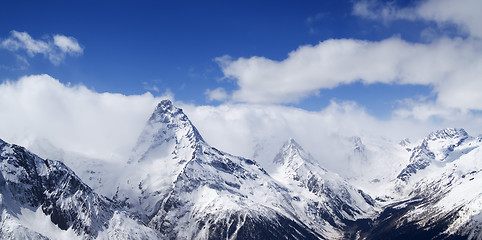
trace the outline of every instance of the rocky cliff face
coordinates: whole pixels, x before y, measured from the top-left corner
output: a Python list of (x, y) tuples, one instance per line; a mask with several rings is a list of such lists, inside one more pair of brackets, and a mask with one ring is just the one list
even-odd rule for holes
[[(119, 211), (111, 201), (97, 194), (77, 177), (74, 172), (60, 162), (42, 159), (19, 146), (10, 144), (0, 140), (0, 178), (2, 221), (2, 227), (1, 232), (2, 236), (8, 236), (14, 238), (43, 238), (53, 233), (46, 229), (42, 229), (34, 224), (25, 223), (24, 215), (34, 212), (39, 216), (43, 217), (61, 230), (71, 231), (73, 236), (91, 238), (96, 238), (102, 236), (130, 230), (134, 227), (140, 229), (140, 236), (158, 236), (155, 232), (145, 227), (127, 215)], [(121, 222), (128, 222), (135, 226), (126, 226)], [(116, 223), (126, 229), (112, 226)]]

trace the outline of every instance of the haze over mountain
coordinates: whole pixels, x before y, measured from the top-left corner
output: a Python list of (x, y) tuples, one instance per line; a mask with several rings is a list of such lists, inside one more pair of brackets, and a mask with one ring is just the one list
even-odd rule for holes
[[(129, 158), (115, 166), (108, 161), (54, 152), (52, 156), (61, 156), (59, 160), (45, 160), (21, 147), (1, 141), (1, 178), (2, 236), (17, 239), (26, 237), (35, 239), (76, 238), (122, 239), (127, 238), (146, 239), (277, 239), (287, 237), (297, 239), (396, 239), (409, 237), (449, 239), (459, 237), (471, 239), (481, 239), (482, 192), (478, 191), (482, 178), (481, 137), (471, 137), (464, 129), (445, 129), (431, 133), (419, 143), (402, 142), (398, 148), (411, 153), (407, 162), (399, 168), (399, 174), (395, 175), (390, 171), (381, 171), (382, 180), (375, 179), (365, 186), (366, 172), (346, 178), (321, 166), (321, 162), (308, 153), (293, 139), (289, 139), (273, 158), (269, 173), (254, 160), (234, 156), (210, 146), (182, 110), (174, 106), (170, 100), (162, 100), (147, 122)], [(363, 153), (366, 149), (360, 137), (347, 140), (354, 144), (354, 153), (358, 160), (368, 163), (373, 160)], [(84, 164), (72, 164), (73, 171), (67, 165), (80, 161)], [(383, 185), (374, 192), (375, 185)]]

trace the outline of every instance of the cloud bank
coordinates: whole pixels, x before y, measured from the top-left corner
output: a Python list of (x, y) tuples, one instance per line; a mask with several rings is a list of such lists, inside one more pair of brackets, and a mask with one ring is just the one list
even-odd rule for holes
[[(460, 39), (441, 39), (431, 44), (417, 44), (409, 43), (398, 38), (391, 38), (378, 42), (374, 42), (349, 39), (327, 40), (315, 46), (303, 46), (289, 54), (288, 58), (280, 62), (261, 57), (243, 58), (235, 60), (219, 60), (226, 77), (237, 79), (239, 88), (232, 96), (235, 101), (261, 103), (284, 103), (295, 102), (312, 94), (321, 89), (330, 89), (342, 85), (360, 81), (367, 84), (379, 83), (394, 84), (417, 84), (433, 86), (434, 90), (438, 93), (438, 100), (445, 105), (465, 109), (482, 109), (479, 103), (482, 99), (477, 89), (482, 89), (482, 82), (478, 80), (482, 70), (482, 45), (478, 42), (470, 42)], [(464, 96), (459, 96), (462, 91)], [(458, 84), (462, 81), (466, 84)]]
[(283, 143), (289, 138), (293, 138), (318, 159), (322, 161), (324, 166), (331, 169), (343, 171), (343, 164), (347, 160), (345, 154), (352, 146), (348, 139), (354, 136), (359, 136), (365, 144), (371, 147), (378, 145), (396, 145), (404, 138), (409, 138), (413, 141), (417, 141), (433, 131), (448, 127), (463, 127), (471, 134), (475, 136), (482, 133), (482, 114), (462, 114), (454, 115), (447, 119), (417, 119), (412, 116), (403, 116), (396, 115), (390, 119), (382, 120), (370, 115), (361, 107), (353, 102), (340, 102), (332, 101), (330, 105), (321, 111), (308, 111), (297, 108), (277, 105), (253, 104), (225, 104), (218, 106), (200, 106), (181, 104), (191, 120), (198, 128), (206, 141), (212, 145), (233, 154), (255, 159), (261, 162), (263, 167), (267, 167)]
[(13, 30), (9, 37), (0, 42), (0, 47), (20, 55), (16, 56), (22, 56), (22, 51), (26, 52), (30, 58), (40, 54), (48, 58), (50, 62), (56, 65), (61, 64), (67, 55), (76, 56), (83, 54), (83, 49), (75, 38), (57, 34), (52, 37), (45, 40), (38, 40), (34, 39), (26, 32), (20, 32)]
[(84, 154), (90, 157), (115, 160), (126, 156), (130, 151), (145, 123), (159, 100), (148, 93), (141, 95), (126, 96), (121, 94), (105, 93), (98, 93), (80, 85), (64, 85), (57, 80), (47, 75), (34, 75), (23, 77), (15, 82), (8, 81), (0, 84), (0, 138), (15, 143), (28, 147), (40, 140), (46, 140), (52, 145), (66, 151)]
[[(322, 111), (308, 111), (293, 107), (261, 104), (222, 104), (218, 106), (199, 106), (176, 101), (176, 105), (182, 108), (209, 144), (230, 153), (259, 160), (266, 168), (283, 143), (289, 138), (294, 138), (307, 150), (323, 162), (326, 167), (336, 170), (343, 167), (344, 154), (351, 146), (347, 139), (353, 136), (361, 136), (364, 143), (370, 146), (378, 141), (397, 143), (406, 137), (416, 140), (434, 130), (446, 127), (464, 127), (469, 133), (476, 135), (482, 132), (482, 117), (471, 113), (459, 114), (447, 120), (417, 119), (410, 116), (396, 116), (387, 120), (380, 120), (367, 113), (363, 108), (352, 102), (333, 102)], [(107, 161), (126, 161), (142, 129), (161, 98), (173, 98), (172, 96), (154, 97), (150, 93), (126, 96), (121, 94), (95, 92), (81, 85), (64, 84), (47, 75), (34, 75), (23, 77), (16, 81), (8, 81), (0, 84), (0, 139), (28, 147), (47, 144), (65, 151)]]
[[(331, 39), (323, 41), (316, 45), (302, 46), (288, 54), (287, 58), (281, 61), (277, 61), (258, 56), (234, 59), (224, 56), (216, 59), (220, 66), (225, 77), (235, 80), (238, 86), (229, 99), (235, 102), (254, 103), (295, 103), (313, 95), (324, 89), (331, 89), (356, 82), (367, 84), (381, 83), (402, 85), (411, 84), (427, 86), (432, 88), (436, 99), (424, 102), (418, 102), (417, 106), (424, 105), (438, 108), (431, 116), (440, 117), (439, 113), (477, 111), (482, 110), (482, 97), (480, 93), (482, 86), (480, 79), (482, 72), (482, 31), (480, 27), (482, 4), (478, 1), (466, 0), (464, 4), (459, 1), (447, 0), (438, 1), (432, 0), (410, 8), (398, 9), (393, 5), (379, 3), (375, 1), (362, 1), (354, 4), (354, 14), (371, 19), (391, 20), (396, 19), (433, 21), (441, 25), (454, 24), (468, 35), (464, 37), (439, 37), (427, 43), (413, 43), (394, 37), (379, 41), (368, 41), (352, 39)], [(411, 105), (406, 105), (406, 110), (402, 115), (412, 115), (425, 119), (413, 109), (407, 109)]]

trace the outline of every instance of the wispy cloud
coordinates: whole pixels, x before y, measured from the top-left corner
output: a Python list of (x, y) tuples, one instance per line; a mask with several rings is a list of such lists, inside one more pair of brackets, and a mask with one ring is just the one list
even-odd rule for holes
[(153, 91), (157, 93), (161, 92), (160, 91), (158, 87), (150, 82), (144, 81), (143, 83), (144, 89), (149, 91)]
[(386, 22), (403, 19), (408, 20), (414, 20), (418, 17), (414, 8), (405, 8), (401, 9), (396, 6), (395, 2), (381, 2), (374, 0), (364, 0), (354, 3), (353, 8), (353, 14), (361, 17), (370, 19), (375, 20), (381, 20)]
[(30, 58), (40, 54), (47, 58), (55, 65), (62, 63), (67, 55), (74, 56), (83, 55), (83, 49), (75, 38), (62, 35), (55, 35), (51, 38), (47, 38), (46, 40), (37, 40), (33, 38), (26, 32), (20, 32), (13, 30), (9, 37), (0, 42), (0, 47), (15, 53), (20, 57), (26, 60), (23, 56), (24, 51)]
[(417, 20), (432, 21), (438, 24), (442, 27), (446, 24), (456, 24), (460, 30), (465, 32), (470, 36), (482, 38), (482, 28), (479, 26), (482, 21), (482, 16), (480, 12), (482, 8), (482, 2), (478, 0), (433, 0), (421, 1), (416, 5), (403, 8), (399, 8), (393, 1), (363, 0), (356, 2), (353, 6), (353, 14), (362, 17), (374, 20), (381, 20), (387, 22), (395, 20), (408, 20), (412, 21)]
[(319, 31), (314, 27), (314, 24), (324, 18), (326, 15), (327, 14), (321, 12), (319, 13), (315, 14), (317, 15), (310, 16), (306, 19), (306, 23), (309, 28), (309, 33), (311, 34), (315, 34)]
[(307, 23), (312, 23), (320, 20), (327, 15), (324, 13), (320, 12), (313, 16), (309, 16), (306, 20)]
[(212, 90), (207, 88), (204, 94), (205, 94), (209, 102), (210, 101), (223, 101), (227, 100), (229, 96), (225, 90), (224, 88), (220, 87), (217, 88)]
[(3, 69), (11, 71), (22, 70), (24, 70), (29, 67), (30, 64), (29, 63), (25, 56), (15, 54), (13, 55), (14, 59), (13, 60), (14, 64), (11, 63), (7, 65), (8, 64), (0, 64), (0, 69)]

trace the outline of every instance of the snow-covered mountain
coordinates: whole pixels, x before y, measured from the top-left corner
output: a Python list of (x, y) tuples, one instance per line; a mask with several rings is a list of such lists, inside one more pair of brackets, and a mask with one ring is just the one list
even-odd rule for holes
[(415, 144), (405, 139), (400, 144), (379, 140), (351, 137), (346, 140), (349, 151), (341, 161), (348, 164), (346, 171), (335, 172), (325, 169), (321, 164), (331, 159), (315, 159), (292, 139), (285, 143), (266, 169), (255, 161), (226, 153), (209, 145), (184, 113), (167, 99), (159, 103), (139, 137), (130, 157), (124, 162), (113, 162), (91, 159), (65, 152), (45, 142), (34, 149), (46, 156), (58, 158), (63, 161), (46, 160), (19, 146), (0, 141), (0, 207), (1, 211), (0, 238), (35, 239), (288, 239), (482, 239), (482, 137), (472, 137), (462, 129), (444, 129), (433, 133)]
[[(287, 237), (297, 239), (316, 239), (328, 234), (333, 229), (320, 227), (315, 231), (304, 223), (298, 213), (303, 211), (295, 204), (289, 191), (275, 181), (254, 161), (230, 155), (208, 145), (180, 108), (175, 108), (170, 100), (164, 100), (158, 106), (152, 115), (142, 133), (130, 159), (130, 175), (120, 186), (115, 198), (123, 202), (138, 215), (149, 222), (149, 226), (171, 239), (208, 239), (233, 238), (248, 239), (255, 238), (276, 239)], [(327, 225), (321, 219), (318, 225)]]
[(114, 203), (96, 193), (76, 176), (74, 172), (59, 161), (45, 160), (31, 153), (22, 147), (10, 144), (0, 140), (0, 199), (1, 219), (0, 236), (4, 239), (64, 239), (81, 238), (124, 239), (127, 235), (134, 239), (157, 238), (161, 236), (129, 216), (126, 212), (119, 210)]
[(403, 181), (408, 181), (411, 176), (424, 169), (432, 164), (442, 164), (456, 160), (459, 157), (466, 152), (470, 151), (475, 147), (470, 143), (466, 146), (461, 146), (469, 137), (465, 130), (461, 129), (449, 128), (434, 132), (424, 139), (420, 145), (414, 148), (407, 167), (403, 169), (397, 177)]
[(465, 130), (461, 129), (448, 128), (431, 133), (413, 148), (409, 163), (400, 173), (395, 181), (395, 192), (400, 196), (400, 200), (385, 207), (385, 211), (373, 222), (371, 227), (364, 236), (368, 239), (387, 239), (386, 235), (394, 239), (416, 238), (423, 239), (482, 239), (482, 153), (481, 149), (482, 139), (469, 136)]
[(354, 220), (376, 214), (377, 208), (375, 201), (367, 194), (362, 191), (352, 186), (337, 174), (330, 172), (319, 165), (316, 160), (299, 145), (294, 139), (290, 139), (285, 143), (276, 156), (273, 161), (279, 167), (271, 174), (275, 179), (282, 183), (296, 193), (298, 198), (308, 198), (313, 199), (314, 204), (318, 213), (335, 227), (341, 228), (346, 220)]

